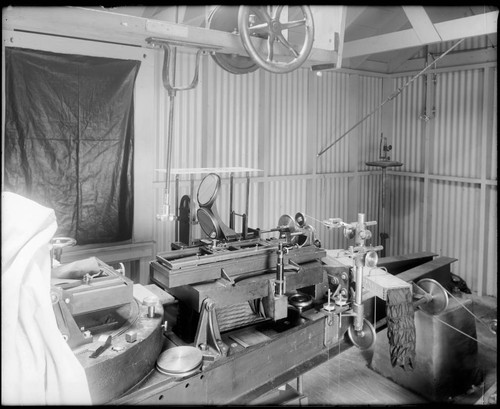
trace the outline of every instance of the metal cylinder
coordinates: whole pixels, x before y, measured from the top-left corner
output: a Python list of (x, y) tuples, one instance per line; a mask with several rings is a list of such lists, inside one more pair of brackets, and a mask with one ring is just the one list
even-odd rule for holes
[(356, 331), (360, 331), (363, 327), (364, 309), (362, 302), (362, 290), (363, 270), (363, 266), (362, 257), (358, 256), (355, 260), (355, 294), (354, 311), (356, 314), (354, 322), (354, 327)]
[(155, 316), (155, 306), (148, 306), (148, 312), (147, 316), (150, 318), (154, 318)]
[(283, 243), (279, 242), (278, 247), (277, 261), (276, 276), (275, 295), (280, 296), (284, 295), (284, 263), (283, 258), (284, 254), (283, 249)]

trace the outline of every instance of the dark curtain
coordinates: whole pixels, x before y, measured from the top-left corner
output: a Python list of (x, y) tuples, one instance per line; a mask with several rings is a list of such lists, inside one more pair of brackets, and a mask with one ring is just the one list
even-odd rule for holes
[(61, 54), (7, 47), (5, 51), (6, 61), (5, 89), (6, 103), (4, 189), (24, 196), (55, 210), (58, 226), (56, 235), (74, 237), (79, 244), (102, 243), (127, 240), (132, 238), (133, 213), (134, 84), (140, 65), (139, 61)]

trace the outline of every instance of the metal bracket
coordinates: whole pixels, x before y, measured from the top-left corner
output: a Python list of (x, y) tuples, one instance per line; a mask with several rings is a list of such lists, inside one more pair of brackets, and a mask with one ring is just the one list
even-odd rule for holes
[[(174, 96), (177, 91), (183, 91), (195, 88), (198, 82), (199, 64), (201, 54), (216, 51), (218, 47), (203, 47), (202, 45), (196, 44), (183, 43), (152, 37), (146, 39), (146, 42), (151, 45), (156, 47), (160, 47), (164, 49), (164, 61), (162, 74), (163, 84), (169, 95), (170, 96)], [(176, 47), (180, 46), (197, 48), (195, 66), (195, 70), (193, 78), (189, 86), (176, 87), (173, 83), (176, 79), (174, 74), (174, 81), (170, 82), (170, 57), (172, 53), (171, 45), (174, 49), (174, 58), (173, 62), (174, 66), (173, 68), (175, 74), (175, 55)]]
[(229, 349), (222, 341), (215, 311), (215, 303), (210, 298), (206, 298), (202, 304), (197, 330), (194, 342), (194, 346), (202, 350), (203, 358), (207, 360), (216, 360), (222, 356), (226, 356)]
[(235, 282), (230, 276), (228, 276), (224, 269), (225, 268), (221, 268), (221, 278), (225, 280), (229, 281), (229, 283), (233, 286), (235, 286), (236, 283)]
[(325, 316), (324, 344), (325, 347), (329, 347), (338, 341), (339, 335), (339, 315), (333, 312), (324, 312)]

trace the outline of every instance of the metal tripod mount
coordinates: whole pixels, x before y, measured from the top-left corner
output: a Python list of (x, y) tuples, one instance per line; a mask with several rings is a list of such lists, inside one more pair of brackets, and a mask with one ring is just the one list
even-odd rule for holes
[(377, 224), (376, 221), (365, 222), (365, 214), (359, 212), (357, 222), (347, 223), (338, 218), (332, 218), (323, 222), (327, 227), (344, 228), (344, 237), (355, 240), (355, 246), (350, 246), (347, 255), (354, 261), (354, 273), (355, 281), (354, 300), (352, 304), (352, 311), (345, 312), (342, 316), (350, 316), (354, 317), (354, 323), (349, 327), (348, 334), (354, 344), (362, 349), (366, 349), (374, 343), (376, 334), (374, 328), (364, 317), (364, 306), (362, 302), (363, 276), (363, 268), (366, 263), (376, 263), (377, 256), (375, 252), (382, 250), (383, 246), (366, 246), (366, 241), (372, 237), (372, 233), (366, 228)]
[[(164, 192), (164, 197), (162, 209), (162, 213), (156, 216), (157, 220), (162, 221), (168, 220), (173, 221), (178, 217), (177, 213), (172, 215), (169, 210), (170, 206), (169, 202), (170, 190), (171, 162), (172, 150), (173, 129), (174, 109), (174, 101), (177, 91), (184, 91), (192, 89), (196, 87), (198, 83), (199, 63), (201, 54), (217, 51), (218, 47), (205, 47), (199, 44), (186, 43), (182, 43), (155, 37), (149, 37), (145, 41), (152, 46), (163, 48), (164, 52), (164, 58), (162, 74), (163, 85), (169, 96), (169, 122), (167, 140), (166, 171), (166, 178)], [(191, 83), (187, 86), (175, 86), (175, 74), (176, 52), (178, 46), (197, 48), (194, 75)], [(170, 73), (171, 69), (171, 61), (173, 66), (172, 74)]]

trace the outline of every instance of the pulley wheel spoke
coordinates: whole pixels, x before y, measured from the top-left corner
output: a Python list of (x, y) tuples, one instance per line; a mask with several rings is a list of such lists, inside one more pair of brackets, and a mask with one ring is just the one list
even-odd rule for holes
[(267, 41), (268, 50), (267, 61), (271, 62), (272, 60), (273, 62), (274, 54), (274, 47), (275, 39), (276, 37), (272, 34), (270, 34)]
[(272, 21), (272, 19), (269, 13), (263, 7), (257, 6), (256, 7), (252, 7), (252, 11), (254, 11), (257, 17), (261, 20), (268, 24)]
[(266, 33), (269, 31), (269, 24), (266, 22), (267, 23), (257, 24), (250, 27), (249, 28), (250, 34), (255, 35), (253, 34)]
[(291, 51), (293, 55), (297, 58), (299, 57), (299, 54), (293, 47), (284, 37), (280, 32), (277, 37), (280, 42), (287, 48)]
[(273, 20), (277, 20), (279, 21), (282, 11), (284, 6), (278, 6), (275, 10), (273, 14), (272, 13), (273, 19)]
[(304, 19), (300, 20), (292, 21), (286, 23), (282, 23), (281, 25), (283, 31), (284, 30), (288, 29), (302, 26), (306, 24), (306, 20)]

